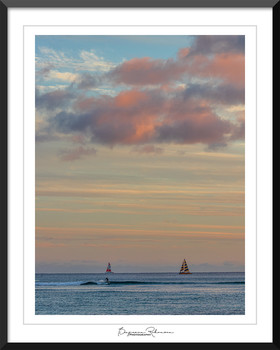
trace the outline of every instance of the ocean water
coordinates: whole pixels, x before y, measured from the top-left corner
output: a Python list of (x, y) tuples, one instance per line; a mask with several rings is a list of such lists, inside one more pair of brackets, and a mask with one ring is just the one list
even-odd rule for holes
[[(36, 274), (35, 291), (35, 311), (37, 315), (240, 315), (245, 314), (245, 273), (212, 273), (194, 273), (190, 275), (180, 275), (176, 273), (117, 273), (107, 274), (103, 273), (83, 274)], [(104, 283), (107, 276), (111, 284)]]

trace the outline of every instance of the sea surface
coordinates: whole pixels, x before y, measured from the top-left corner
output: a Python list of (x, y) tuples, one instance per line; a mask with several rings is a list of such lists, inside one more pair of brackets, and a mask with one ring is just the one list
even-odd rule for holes
[[(194, 273), (190, 275), (180, 275), (176, 273), (114, 273), (108, 274), (104, 273), (82, 274), (36, 274), (35, 287), (35, 307), (37, 315), (240, 315), (245, 314), (245, 273), (213, 273)], [(110, 280), (110, 285), (105, 282), (106, 276)]]

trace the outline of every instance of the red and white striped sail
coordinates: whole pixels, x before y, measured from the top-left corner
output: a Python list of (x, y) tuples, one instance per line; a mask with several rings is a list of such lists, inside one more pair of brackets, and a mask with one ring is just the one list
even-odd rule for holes
[(111, 269), (111, 265), (109, 261), (106, 271), (107, 272), (112, 272)]

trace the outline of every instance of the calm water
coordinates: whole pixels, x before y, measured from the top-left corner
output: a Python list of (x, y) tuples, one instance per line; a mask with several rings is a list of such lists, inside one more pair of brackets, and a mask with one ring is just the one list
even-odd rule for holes
[[(36, 274), (36, 314), (53, 315), (135, 315), (240, 315), (245, 313), (245, 273), (194, 273), (190, 275), (180, 275), (176, 273), (123, 273), (103, 274)], [(110, 279), (110, 285), (105, 284), (105, 277)]]

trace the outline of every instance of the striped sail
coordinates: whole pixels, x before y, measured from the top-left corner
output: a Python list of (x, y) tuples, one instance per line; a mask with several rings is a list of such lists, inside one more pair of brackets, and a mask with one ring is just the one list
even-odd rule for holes
[(188, 266), (185, 259), (184, 259), (179, 273), (182, 274), (191, 274), (189, 270)]
[(111, 265), (109, 261), (106, 271), (107, 272), (112, 272), (111, 269)]

